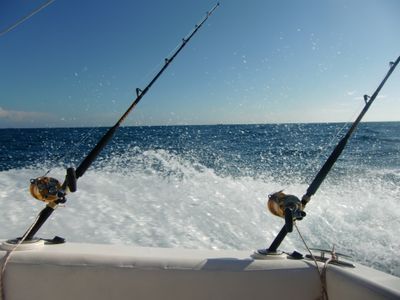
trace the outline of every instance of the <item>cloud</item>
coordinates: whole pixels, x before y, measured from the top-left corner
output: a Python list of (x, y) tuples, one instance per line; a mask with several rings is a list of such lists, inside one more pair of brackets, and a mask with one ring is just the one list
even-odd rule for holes
[(38, 112), (20, 111), (6, 110), (1, 107), (0, 108), (0, 121), (1, 119), (13, 122), (17, 122), (26, 121), (39, 120), (45, 117), (48, 117), (48, 114), (42, 112)]
[(352, 96), (356, 94), (357, 91), (355, 90), (350, 90), (352, 91), (348, 91), (347, 94), (348, 96)]
[[(378, 99), (385, 99), (389, 96), (385, 95), (379, 95), (375, 98)], [(354, 97), (354, 100), (364, 100), (364, 97), (362, 96), (357, 96), (359, 97)]]

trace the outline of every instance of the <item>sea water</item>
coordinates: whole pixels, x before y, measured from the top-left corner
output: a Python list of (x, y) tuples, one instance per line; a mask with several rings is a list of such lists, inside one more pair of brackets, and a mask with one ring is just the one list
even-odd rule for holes
[[(50, 238), (57, 234), (73, 242), (127, 244), (140, 246), (254, 250), (268, 247), (285, 222), (266, 210), (267, 195), (280, 190), (301, 197), (348, 126), (344, 124), (277, 124), (269, 125), (162, 126), (158, 127), (124, 127), (119, 129), (114, 138), (84, 175), (78, 180), (78, 192), (68, 195), (68, 201), (56, 211), (39, 232), (40, 237)], [(332, 249), (352, 256), (355, 261), (400, 277), (399, 248), (400, 244), (400, 122), (382, 123), (362, 123), (357, 130), (334, 167), (306, 207), (307, 216), (296, 224), (309, 247)], [(62, 181), (67, 167), (77, 167), (107, 129), (103, 128), (55, 128), (51, 129), (0, 129), (0, 238), (13, 238), (22, 235), (45, 204), (29, 196), (29, 180), (46, 174)], [(295, 230), (287, 236), (280, 248), (289, 252), (296, 250), (306, 254), (305, 247)]]

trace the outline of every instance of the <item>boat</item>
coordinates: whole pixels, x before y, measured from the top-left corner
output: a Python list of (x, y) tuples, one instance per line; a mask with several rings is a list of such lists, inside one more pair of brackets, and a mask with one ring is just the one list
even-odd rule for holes
[(234, 250), (206, 250), (157, 248), (94, 244), (70, 243), (59, 237), (51, 239), (36, 238), (37, 232), (57, 207), (66, 201), (66, 195), (77, 191), (77, 181), (91, 165), (129, 113), (216, 8), (218, 3), (183, 41), (181, 45), (171, 57), (165, 60), (165, 65), (144, 90), (136, 89), (137, 98), (114, 126), (110, 128), (98, 143), (77, 168), (67, 168), (66, 180), (62, 183), (53, 178), (44, 176), (31, 180), (30, 190), (33, 197), (47, 204), (32, 225), (21, 237), (2, 241), (0, 248), (1, 268), (1, 296), (2, 300), (29, 299), (197, 299), (332, 299), (400, 299), (400, 278), (362, 265), (350, 262), (347, 256), (330, 249), (309, 249), (309, 253), (289, 252), (282, 251), (278, 248), (286, 235), (292, 231), (298, 222), (306, 216), (305, 207), (317, 190), (342, 152), (352, 134), (385, 83), (400, 61), (400, 57), (392, 64), (389, 71), (373, 95), (364, 97), (365, 107), (316, 176), (304, 196), (300, 199), (293, 195), (288, 195), (280, 191), (269, 195), (268, 206), (272, 214), (284, 218), (284, 225), (270, 246), (266, 249), (242, 251)]
[[(4, 284), (5, 300), (26, 299), (100, 299), (216, 299), (220, 300), (253, 299), (323, 299), (323, 285), (330, 300), (349, 299), (400, 299), (400, 278), (357, 264), (352, 265), (328, 264), (325, 270), (325, 283), (321, 278), (314, 261), (308, 257), (296, 258), (284, 253), (266, 257), (258, 257), (253, 251), (201, 250), (162, 248), (141, 248), (129, 246), (113, 245), (76, 244), (72, 243), (56, 244), (32, 245), (30, 250), (15, 251), (8, 264)], [(323, 262), (317, 262), (322, 271), (325, 267)], [(6, 251), (0, 250), (0, 257), (6, 256)]]

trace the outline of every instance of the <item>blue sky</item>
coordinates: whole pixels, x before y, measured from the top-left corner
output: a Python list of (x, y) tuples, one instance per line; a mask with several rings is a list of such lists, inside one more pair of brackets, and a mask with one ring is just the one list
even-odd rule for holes
[[(225, 0), (162, 76), (127, 119), (124, 125), (161, 125), (184, 124), (315, 122), (351, 121), (362, 107), (364, 94), (372, 94), (388, 69), (388, 63), (400, 56), (400, 1), (394, 0), (309, 0), (303, 1)], [(11, 31), (0, 36), (0, 127), (46, 127), (109, 126), (114, 124), (135, 98), (135, 89), (144, 87), (183, 38), (216, 2), (207, 0), (133, 1), (57, 0)], [(396, 70), (364, 119), (371, 121), (400, 121), (400, 70)], [(45, 1), (1, 0), (0, 5), (0, 32), (34, 9)]]

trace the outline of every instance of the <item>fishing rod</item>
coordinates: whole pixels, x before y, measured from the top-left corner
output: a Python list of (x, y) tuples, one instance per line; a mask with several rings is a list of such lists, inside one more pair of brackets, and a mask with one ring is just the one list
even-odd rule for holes
[[(87, 169), (88, 169), (111, 139), (117, 130), (131, 112), (141, 100), (178, 54), (186, 45), (207, 20), (219, 5), (219, 2), (207, 12), (205, 17), (201, 20), (187, 36), (182, 39), (182, 43), (170, 57), (165, 59), (164, 65), (143, 90), (136, 88), (136, 98), (125, 112), (116, 123), (115, 125), (108, 129), (108, 130), (91, 151), (83, 160), (77, 168), (67, 168), (66, 175), (63, 185), (56, 179), (49, 177), (39, 177), (35, 179), (31, 179), (30, 190), (33, 197), (47, 203), (46, 207), (41, 211), (36, 222), (33, 225), (24, 235), (26, 241), (32, 241), (37, 232), (50, 216), (59, 204), (67, 202), (65, 196), (70, 192), (75, 192), (77, 189), (77, 179), (83, 176)], [(64, 239), (56, 237), (51, 241), (55, 243), (64, 242)]]
[(258, 254), (264, 255), (271, 254), (276, 254), (279, 246), (289, 232), (293, 231), (293, 225), (296, 220), (301, 220), (306, 214), (304, 211), (305, 207), (322, 183), (341, 154), (350, 138), (364, 116), (378, 95), (387, 80), (400, 62), (400, 55), (395, 62), (390, 62), (390, 68), (389, 70), (375, 91), (372, 96), (364, 95), (365, 106), (342, 139), (341, 139), (319, 171), (307, 189), (301, 200), (293, 195), (287, 195), (280, 191), (270, 195), (268, 201), (268, 207), (271, 212), (272, 213), (285, 219), (285, 224), (280, 231), (272, 243), (269, 248), (258, 250)]
[(36, 14), (56, 0), (47, 0), (47, 1), (43, 3), (32, 11), (27, 15), (17, 20), (17, 21), (6, 28), (4, 30), (0, 31), (0, 36), (1, 36), (9, 32), (14, 29), (21, 24), (29, 19)]

